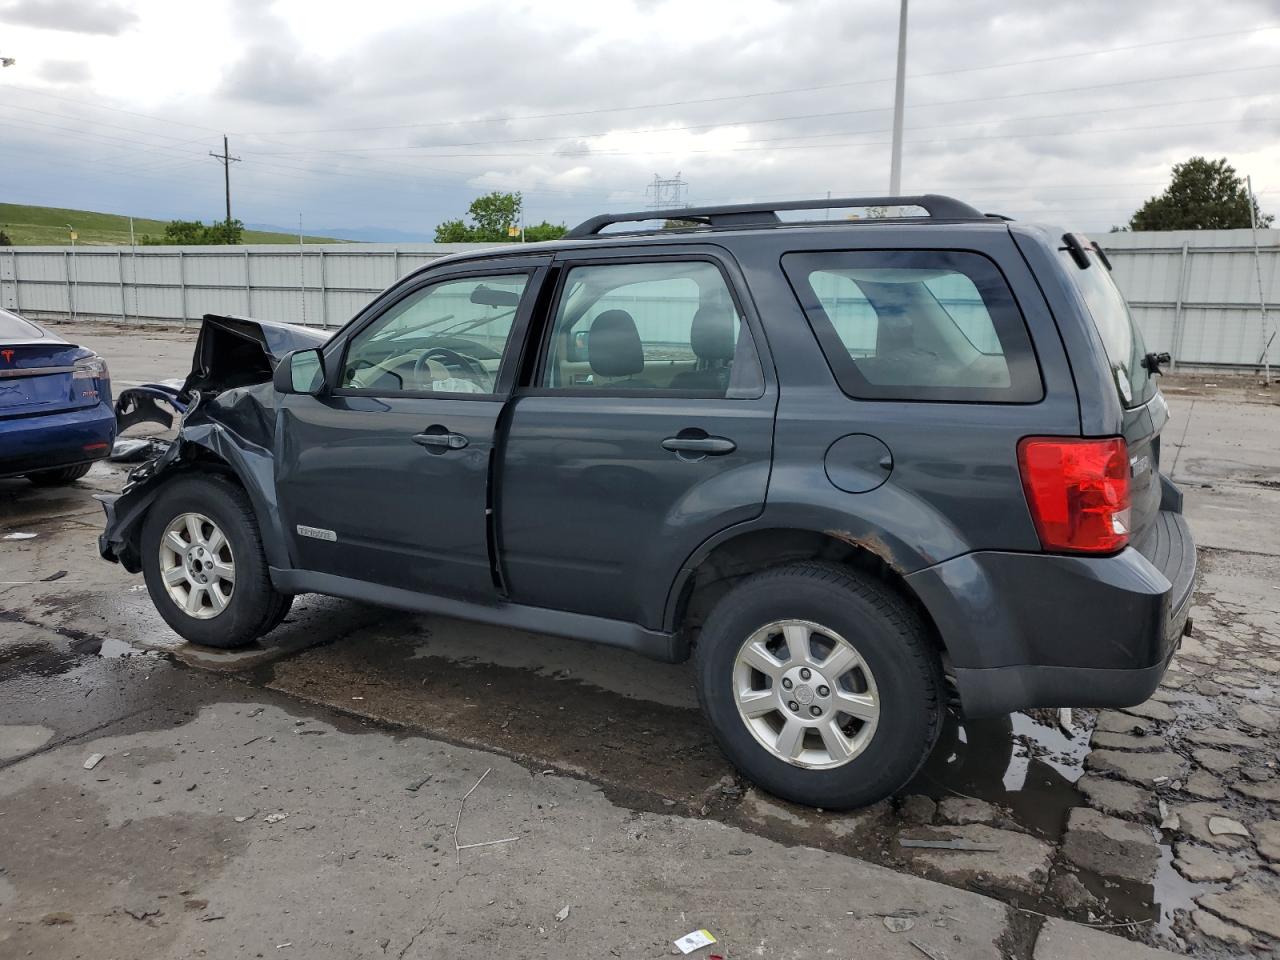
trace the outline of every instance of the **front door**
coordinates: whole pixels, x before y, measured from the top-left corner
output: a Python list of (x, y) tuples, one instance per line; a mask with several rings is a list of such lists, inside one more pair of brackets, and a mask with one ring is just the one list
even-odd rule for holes
[(293, 395), (285, 397), (277, 435), (277, 487), (296, 568), (420, 592), (484, 601), (496, 597), (489, 552), (489, 483), (495, 431), (516, 365), (539, 269), (533, 258), (520, 258), (480, 272), (421, 278), (383, 298), (363, 320), (325, 349), (326, 378), (332, 389), (320, 397)]
[(754, 334), (730, 280), (732, 266), (710, 254), (611, 257), (585, 253), (560, 257), (556, 295), (543, 320), (541, 362), (511, 407), (498, 480), (499, 541), (506, 583), (513, 601), (660, 627), (667, 591), (684, 561), (706, 538), (762, 512), (769, 479), (776, 386), (761, 364)]

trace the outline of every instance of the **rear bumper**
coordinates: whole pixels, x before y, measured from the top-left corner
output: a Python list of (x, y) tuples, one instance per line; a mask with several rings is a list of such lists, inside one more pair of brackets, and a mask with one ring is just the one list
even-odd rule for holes
[(40, 416), (23, 417), (0, 421), (0, 477), (17, 476), (41, 470), (65, 467), (105, 458), (109, 455), (116, 433), (114, 412), (109, 402), (101, 402), (91, 407)]
[(996, 715), (1033, 707), (1108, 707), (1133, 705), (1147, 699), (1159, 683), (1187, 626), (1196, 569), (1195, 546), (1183, 516), (1163, 510), (1142, 541), (1108, 558), (982, 551), (959, 557), (912, 574), (907, 579), (934, 618), (946, 645), (965, 714), (972, 716)]

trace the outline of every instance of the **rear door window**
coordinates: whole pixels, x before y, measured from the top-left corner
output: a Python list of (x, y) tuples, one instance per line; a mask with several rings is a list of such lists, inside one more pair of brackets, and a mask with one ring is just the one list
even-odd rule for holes
[(13, 313), (0, 309), (0, 341), (11, 341), (36, 339), (43, 338), (44, 334), (42, 330)]
[(1058, 253), (1066, 275), (1082, 296), (1105, 349), (1112, 378), (1125, 407), (1139, 406), (1150, 400), (1155, 391), (1155, 384), (1142, 362), (1147, 351), (1140, 331), (1133, 319), (1127, 304), (1107, 268), (1089, 242), (1082, 239), (1081, 246), (1090, 265), (1081, 269), (1065, 246)]
[(1039, 371), (1024, 320), (1002, 275), (991, 261), (976, 253), (941, 251), (844, 251), (786, 254), (782, 264), (842, 391), (855, 398), (1005, 402), (1035, 402), (1044, 396)]

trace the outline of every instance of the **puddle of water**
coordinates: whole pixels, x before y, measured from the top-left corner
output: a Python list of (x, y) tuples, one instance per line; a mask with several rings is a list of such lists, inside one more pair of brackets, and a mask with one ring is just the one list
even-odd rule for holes
[(1088, 751), (1088, 732), (1080, 727), (1074, 738), (1021, 712), (1006, 717), (976, 720), (959, 718), (949, 714), (937, 747), (915, 779), (903, 790), (903, 794), (922, 793), (937, 799), (957, 795), (984, 800), (1007, 808), (1015, 821), (1041, 837), (1055, 841), (1061, 837), (1069, 810), (1085, 801), (1074, 785), (1083, 772), (1083, 760)]
[(72, 641), (70, 645), (72, 652), (85, 656), (94, 655), (109, 659), (139, 655), (145, 653), (125, 641), (112, 638), (103, 638), (91, 636), (85, 636)]

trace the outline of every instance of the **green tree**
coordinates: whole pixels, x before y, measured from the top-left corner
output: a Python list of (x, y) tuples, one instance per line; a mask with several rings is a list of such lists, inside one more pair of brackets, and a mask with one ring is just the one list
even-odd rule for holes
[[(1163, 193), (1146, 201), (1134, 214), (1129, 223), (1130, 229), (1155, 231), (1174, 230), (1248, 228), (1250, 224), (1250, 198), (1244, 181), (1226, 159), (1211, 160), (1198, 156), (1173, 166), (1171, 183)], [(1273, 217), (1261, 213), (1254, 200), (1253, 205), (1258, 226), (1265, 227), (1271, 224)]]
[[(519, 241), (520, 235), (511, 236), (511, 229), (519, 224), (523, 198), (519, 192), (506, 193), (495, 191), (475, 199), (468, 208), (469, 223), (461, 219), (446, 220), (435, 228), (435, 241), (443, 243), (470, 242), (493, 243)], [(530, 241), (559, 239), (566, 231), (565, 225), (544, 221), (535, 225), (526, 225), (523, 238)]]
[(562, 238), (567, 231), (567, 227), (563, 224), (554, 224), (544, 221), (538, 224), (526, 225), (524, 229), (525, 241), (532, 242), (556, 240)]
[(162, 236), (158, 238), (143, 234), (140, 242), (144, 245), (220, 245), (241, 243), (244, 227), (240, 220), (234, 218), (229, 224), (225, 221), (216, 221), (207, 226), (198, 220), (194, 221), (174, 220), (167, 223)]
[(11, 239), (6, 232), (0, 230), (0, 246), (9, 246), (13, 245)]

